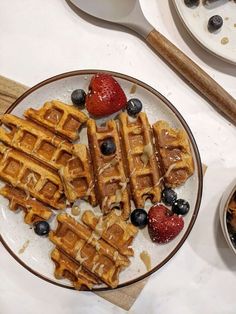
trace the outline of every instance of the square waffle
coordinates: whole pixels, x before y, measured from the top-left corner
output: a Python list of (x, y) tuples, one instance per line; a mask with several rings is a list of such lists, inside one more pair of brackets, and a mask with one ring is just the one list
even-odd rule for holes
[(68, 160), (65, 166), (60, 168), (59, 172), (64, 188), (66, 197), (69, 202), (73, 202), (77, 199), (88, 199), (92, 206), (96, 206), (97, 202), (95, 192), (95, 185), (90, 155), (86, 145), (79, 144), (75, 144), (73, 147), (73, 153), (72, 158)]
[(79, 130), (82, 124), (86, 122), (88, 118), (85, 114), (73, 106), (65, 104), (57, 100), (51, 100), (53, 101), (46, 102), (43, 107), (37, 110), (32, 108), (30, 108), (23, 114), (28, 118), (39, 124), (44, 126), (44, 127), (49, 129), (53, 132), (72, 141), (78, 140), (79, 136)]
[(155, 138), (155, 142), (157, 150), (159, 154), (160, 163), (163, 170), (163, 174), (165, 185), (169, 187), (176, 187), (182, 184), (193, 174), (194, 170), (194, 165), (190, 145), (187, 134), (184, 130), (175, 129), (171, 128), (167, 122), (163, 121), (157, 121), (153, 126), (153, 130)]
[(55, 278), (60, 279), (66, 278), (67, 279), (71, 281), (74, 287), (78, 290), (85, 290), (92, 289), (93, 286), (100, 283), (98, 279), (94, 275), (90, 273), (81, 265), (74, 260), (69, 257), (61, 251), (57, 249), (54, 249), (51, 254), (51, 257), (55, 265), (55, 270), (54, 274)]
[(85, 145), (79, 144), (74, 145), (49, 131), (28, 120), (24, 120), (13, 115), (7, 114), (0, 116), (0, 120), (2, 124), (0, 127), (0, 140), (12, 147), (20, 150), (55, 170), (59, 170), (64, 188), (66, 196), (69, 202), (74, 202), (77, 198), (88, 199), (93, 206), (96, 206), (96, 199), (94, 189), (94, 181), (92, 167), (89, 153)]
[(82, 217), (82, 222), (95, 231), (96, 230), (100, 229), (102, 233), (101, 237), (116, 249), (123, 255), (128, 256), (133, 256), (134, 253), (132, 248), (130, 246), (134, 238), (137, 233), (137, 229), (133, 224), (128, 224), (123, 220), (113, 211), (106, 216), (101, 220), (91, 211), (85, 211)]
[[(87, 132), (91, 156), (93, 162), (95, 181), (95, 186), (99, 204), (102, 211), (105, 214), (109, 213), (113, 208), (118, 208), (121, 210), (123, 219), (128, 219), (130, 212), (130, 199), (127, 187), (127, 178), (125, 172), (125, 168), (121, 148), (117, 126), (115, 121), (113, 120), (108, 121), (104, 127), (98, 127), (93, 119), (89, 119), (87, 123)], [(103, 141), (111, 137), (116, 146), (116, 150), (114, 154), (106, 156), (101, 153), (100, 147)]]
[(153, 203), (160, 201), (161, 195), (161, 188), (160, 171), (157, 162), (156, 156), (153, 145), (153, 136), (152, 131), (145, 113), (140, 113), (135, 120), (130, 121), (128, 115), (122, 112), (119, 116), (119, 122), (124, 154), (127, 161), (127, 170), (130, 182), (130, 186), (132, 197), (137, 208), (143, 208), (147, 198), (150, 198)]
[(1, 124), (0, 129), (0, 140), (9, 146), (10, 146), (26, 153), (30, 156), (38, 160), (48, 166), (56, 170), (60, 169), (61, 167), (66, 165), (68, 160), (72, 158), (73, 150), (73, 145), (69, 142), (57, 136), (50, 131), (28, 120), (24, 120), (20, 118), (10, 114), (5, 114), (0, 116), (0, 120)]
[(23, 191), (19, 189), (18, 189), (7, 185), (0, 189), (0, 194), (9, 200), (9, 208), (13, 211), (17, 211), (18, 209), (22, 209), (25, 213), (24, 220), (26, 224), (33, 224), (38, 221), (47, 220), (52, 216), (52, 211), (46, 207), (40, 202), (31, 198)]
[[(102, 216), (99, 218), (94, 230), (85, 225), (75, 221), (71, 216), (64, 214), (57, 215), (58, 225), (56, 231), (51, 231), (48, 238), (55, 244), (57, 248), (76, 262), (83, 266), (88, 272), (93, 274), (97, 278), (111, 287), (114, 288), (118, 285), (118, 279), (120, 271), (124, 268), (128, 266), (130, 262), (127, 256), (123, 255), (109, 243), (109, 238), (106, 242), (104, 235), (107, 233), (105, 231), (104, 233), (105, 223)], [(122, 219), (117, 216), (117, 219)]]
[(65, 202), (63, 187), (59, 176), (51, 170), (34, 160), (20, 152), (12, 148), (10, 148), (1, 143), (0, 144), (0, 178), (4, 181), (8, 182), (13, 186), (21, 189), (25, 191), (29, 195), (57, 209), (64, 209), (66, 205)]

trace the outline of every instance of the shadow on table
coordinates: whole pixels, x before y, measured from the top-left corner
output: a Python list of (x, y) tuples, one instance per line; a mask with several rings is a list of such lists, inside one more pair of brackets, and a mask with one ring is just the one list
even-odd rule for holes
[(211, 169), (213, 171), (217, 169), (218, 173), (215, 177), (213, 172), (210, 173), (213, 180), (211, 182), (211, 187), (209, 187), (209, 181), (205, 176), (205, 187), (204, 185), (202, 204), (196, 222), (190, 235), (187, 241), (190, 246), (198, 257), (204, 260), (215, 268), (222, 269), (226, 269), (230, 270), (232, 274), (236, 275), (236, 256), (228, 245), (223, 234), (220, 223), (219, 210), (217, 200), (222, 196), (218, 194), (222, 192), (222, 187), (225, 183), (221, 184), (217, 182), (224, 174), (227, 179), (230, 173), (235, 173), (236, 168), (221, 168), (220, 164), (216, 164), (220, 167)]
[[(211, 67), (219, 71), (229, 75), (234, 76), (236, 75), (236, 65), (231, 64), (224, 61), (210, 53), (209, 53), (199, 44), (193, 39), (186, 29), (177, 13), (173, 3), (173, 0), (169, 0), (169, 5), (172, 16), (178, 31), (182, 38), (192, 51), (200, 59)], [(166, 24), (166, 27), (168, 27), (168, 24)]]
[(201, 224), (201, 233), (196, 231), (191, 234), (188, 240), (189, 244), (197, 255), (208, 263), (219, 269), (224, 269), (226, 268), (230, 270), (236, 275), (236, 256), (228, 246), (223, 234), (220, 223), (218, 211), (218, 207), (214, 215), (213, 237), (213, 241), (210, 242), (214, 245), (214, 249), (209, 249), (209, 245), (204, 245), (204, 240), (209, 234), (205, 232), (206, 228), (211, 228), (211, 226), (204, 224), (204, 217), (198, 218), (198, 224)]
[(80, 9), (76, 6), (69, 0), (65, 0), (65, 1), (68, 5), (74, 12), (76, 14), (81, 18), (87, 22), (97, 26), (98, 27), (105, 28), (111, 30), (122, 31), (120, 32), (128, 33), (134, 35), (134, 34), (138, 36), (136, 37), (139, 37), (139, 35), (135, 33), (135, 32), (124, 26), (97, 18), (84, 12), (84, 11)]
[(236, 271), (236, 256), (228, 245), (225, 238), (221, 227), (219, 215), (219, 208), (217, 208), (214, 219), (214, 229), (215, 241), (217, 249), (222, 261), (228, 269), (233, 270), (231, 271)]

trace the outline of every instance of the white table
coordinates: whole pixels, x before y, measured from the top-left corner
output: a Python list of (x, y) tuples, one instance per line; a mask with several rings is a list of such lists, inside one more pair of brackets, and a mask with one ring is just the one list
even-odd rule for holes
[[(228, 122), (212, 109), (210, 105), (190, 88), (138, 38), (134, 34), (126, 32), (115, 26), (111, 29), (102, 22), (76, 15), (64, 0), (10, 0), (1, 0), (0, 5), (0, 74), (31, 86), (46, 78), (62, 72), (78, 69), (108, 69), (131, 75), (151, 85), (168, 98), (183, 115), (193, 132), (201, 153), (202, 161), (209, 166), (204, 181), (204, 190), (200, 214), (190, 236), (175, 257), (164, 267), (151, 277), (140, 296), (129, 313), (187, 314), (210, 313), (236, 313), (235, 287), (236, 283), (236, 258), (227, 246), (220, 229), (217, 208), (221, 196), (226, 187), (235, 176), (236, 170), (236, 129)], [(0, 246), (0, 314), (55, 313), (122, 313), (125, 312), (91, 293), (78, 293), (57, 287), (38, 279), (22, 267)], [(202, 67), (236, 98), (236, 67), (221, 61), (206, 52), (196, 44), (185, 31), (174, 11), (171, 1), (142, 0), (143, 9), (150, 22)]]

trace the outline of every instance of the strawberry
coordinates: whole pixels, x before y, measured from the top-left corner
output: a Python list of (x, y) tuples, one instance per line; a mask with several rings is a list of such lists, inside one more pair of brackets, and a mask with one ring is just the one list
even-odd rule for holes
[(166, 243), (168, 242), (177, 236), (183, 228), (184, 226), (184, 221), (182, 217), (172, 213), (168, 208), (161, 204), (157, 204), (153, 206), (149, 209), (148, 216), (148, 229), (150, 237), (153, 242), (162, 243)]
[(104, 73), (98, 73), (93, 76), (90, 82), (88, 94), (86, 98), (86, 107), (89, 113), (94, 116), (97, 117), (107, 116), (120, 110), (126, 106), (127, 100), (124, 92), (119, 84), (111, 75)]

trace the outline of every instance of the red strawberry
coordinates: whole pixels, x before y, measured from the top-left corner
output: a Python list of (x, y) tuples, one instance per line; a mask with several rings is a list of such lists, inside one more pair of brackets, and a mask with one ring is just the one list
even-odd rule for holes
[(127, 100), (124, 92), (119, 84), (111, 75), (104, 73), (98, 73), (92, 77), (91, 82), (90, 80), (89, 90), (88, 94), (86, 98), (86, 106), (89, 113), (94, 116), (99, 117), (109, 115), (116, 112), (120, 110), (126, 106)]
[(166, 243), (168, 242), (177, 236), (183, 228), (184, 226), (184, 221), (182, 217), (172, 213), (168, 208), (161, 204), (157, 204), (153, 206), (149, 209), (148, 216), (148, 229), (150, 237), (153, 242), (162, 243)]

